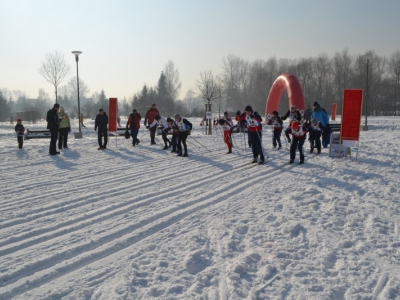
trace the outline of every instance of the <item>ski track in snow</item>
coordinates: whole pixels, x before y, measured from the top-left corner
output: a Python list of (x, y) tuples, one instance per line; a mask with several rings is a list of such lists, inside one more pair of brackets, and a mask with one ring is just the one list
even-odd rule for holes
[[(24, 150), (17, 152), (15, 137), (10, 133), (12, 125), (0, 123), (1, 140), (0, 149), (4, 162), (1, 167), (0, 216), (0, 299), (284, 299), (400, 299), (400, 257), (399, 222), (400, 208), (398, 174), (400, 166), (398, 143), (391, 142), (400, 136), (400, 118), (390, 122), (377, 117), (367, 134), (363, 133), (358, 162), (353, 159), (330, 159), (325, 148), (320, 156), (307, 155), (305, 165), (288, 165), (289, 154), (286, 150), (272, 151), (270, 129), (264, 131), (263, 144), (269, 158), (264, 166), (250, 165), (251, 150), (244, 147), (246, 142), (240, 134), (235, 135), (234, 154), (228, 156), (219, 131), (216, 136), (203, 136), (203, 128), (196, 128), (189, 140), (194, 138), (206, 147), (189, 143), (189, 158), (182, 158), (160, 149), (160, 145), (150, 146), (147, 131), (141, 129), (139, 146), (133, 148), (128, 141), (119, 137), (117, 149), (111, 137), (109, 149), (97, 152), (97, 136), (87, 128), (81, 141), (70, 137), (69, 148), (56, 157), (47, 156), (48, 140), (25, 140)], [(391, 151), (381, 151), (382, 145), (390, 146)]]

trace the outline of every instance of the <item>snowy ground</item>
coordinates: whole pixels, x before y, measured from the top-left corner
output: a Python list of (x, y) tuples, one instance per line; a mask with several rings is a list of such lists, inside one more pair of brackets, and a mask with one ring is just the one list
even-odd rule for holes
[[(243, 135), (235, 135), (236, 145), (233, 155), (227, 155), (221, 136), (204, 136), (198, 120), (194, 120), (195, 130), (189, 140), (189, 158), (181, 158), (161, 149), (159, 145), (150, 146), (148, 131), (142, 128), (139, 136), (141, 144), (134, 148), (121, 136), (116, 147), (114, 137), (108, 150), (99, 151), (92, 120), (83, 128), (84, 138), (76, 141), (70, 134), (69, 148), (57, 156), (48, 156), (48, 139), (25, 141), (23, 150), (18, 150), (12, 124), (0, 123), (0, 171), (0, 299), (310, 299), (400, 299), (400, 205), (399, 160), (400, 117), (370, 117), (370, 131), (361, 133), (358, 162), (353, 151), (352, 158), (330, 159), (325, 148), (319, 157), (308, 156), (304, 165), (287, 165), (289, 154), (287, 150), (271, 151), (271, 129), (264, 130), (263, 143), (269, 157), (266, 165), (252, 167), (249, 163), (252, 157), (250, 149), (244, 149)], [(25, 124), (25, 128), (46, 128), (44, 122), (34, 125)], [(211, 152), (200, 146), (194, 139), (205, 145)]]

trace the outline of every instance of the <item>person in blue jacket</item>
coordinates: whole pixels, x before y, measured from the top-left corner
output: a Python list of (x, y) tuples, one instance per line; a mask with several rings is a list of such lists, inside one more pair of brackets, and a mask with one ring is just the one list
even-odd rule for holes
[(330, 129), (328, 125), (329, 123), (329, 117), (326, 111), (322, 108), (321, 107), (318, 102), (314, 102), (313, 107), (313, 113), (312, 111), (311, 119), (315, 119), (321, 124), (324, 129), (322, 133), (322, 143), (324, 148), (326, 148), (329, 143), (330, 133)]

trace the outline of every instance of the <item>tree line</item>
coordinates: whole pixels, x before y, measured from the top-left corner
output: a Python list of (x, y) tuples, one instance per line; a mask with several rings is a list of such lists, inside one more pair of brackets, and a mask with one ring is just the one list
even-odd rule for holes
[[(165, 116), (172, 116), (175, 112), (187, 116), (203, 117), (205, 113), (205, 103), (213, 103), (213, 112), (220, 115), (225, 110), (235, 111), (249, 104), (263, 114), (270, 89), (276, 78), (283, 73), (290, 73), (296, 76), (301, 84), (306, 104), (311, 106), (316, 101), (329, 112), (332, 103), (338, 103), (338, 114), (340, 114), (344, 88), (366, 89), (368, 84), (368, 115), (398, 115), (400, 108), (399, 92), (400, 78), (400, 51), (394, 52), (389, 58), (379, 55), (371, 50), (363, 54), (351, 55), (347, 48), (331, 57), (323, 53), (315, 57), (292, 59), (279, 59), (272, 57), (267, 60), (258, 59), (251, 62), (235, 55), (228, 55), (222, 62), (221, 70), (217, 75), (208, 70), (200, 72), (195, 89), (188, 90), (184, 98), (180, 101), (179, 96), (181, 85), (178, 69), (171, 60), (164, 67), (155, 86), (144, 84), (140, 91), (127, 98), (119, 99), (119, 115), (128, 115), (134, 107), (143, 115), (154, 102)], [(58, 87), (69, 71), (61, 53), (47, 54), (38, 72), (55, 87), (56, 101), (65, 107), (73, 118), (77, 113), (77, 79), (72, 76), (65, 86)], [(0, 121), (6, 121), (17, 111), (39, 110), (43, 117), (54, 101), (41, 88), (36, 99), (29, 99), (22, 91), (10, 91), (3, 87), (0, 91)], [(89, 88), (81, 78), (79, 80), (81, 111), (85, 116), (94, 117), (99, 108), (108, 108), (108, 100), (104, 90), (93, 93), (89, 99)], [(283, 93), (278, 110), (282, 112), (288, 109), (287, 93)]]

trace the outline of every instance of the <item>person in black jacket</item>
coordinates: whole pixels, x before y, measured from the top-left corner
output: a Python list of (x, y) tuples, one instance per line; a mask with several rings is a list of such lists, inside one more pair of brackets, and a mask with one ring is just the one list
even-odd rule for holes
[[(98, 142), (99, 146), (98, 150), (102, 150), (106, 149), (108, 134), (108, 117), (104, 111), (103, 109), (99, 109), (99, 113), (96, 117), (95, 122), (95, 130), (96, 132), (98, 128)], [(104, 136), (104, 145), (102, 142)]]
[(22, 120), (20, 119), (18, 119), (15, 127), (15, 131), (17, 135), (18, 145), (19, 143), (19, 149), (22, 149), (23, 145), (23, 141), (25, 129), (23, 125), (22, 124)]
[(51, 134), (51, 137), (49, 150), (49, 154), (52, 155), (60, 154), (60, 152), (56, 151), (59, 128), (59, 124), (60, 120), (59, 121), (58, 111), (60, 106), (58, 103), (54, 104), (53, 108), (48, 111), (46, 120), (47, 122), (47, 129), (49, 129)]

